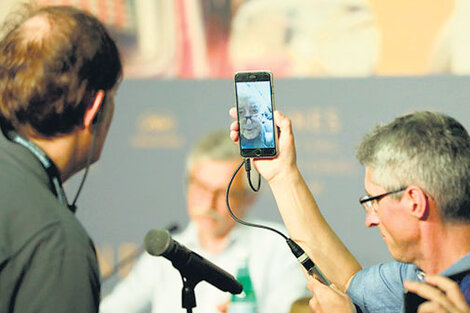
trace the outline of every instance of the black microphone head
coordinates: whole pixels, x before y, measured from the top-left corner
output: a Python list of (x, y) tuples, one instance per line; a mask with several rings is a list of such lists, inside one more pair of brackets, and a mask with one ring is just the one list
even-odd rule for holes
[(168, 231), (164, 229), (152, 229), (146, 234), (144, 242), (146, 251), (150, 254), (154, 256), (159, 256), (163, 254), (169, 247), (172, 239)]

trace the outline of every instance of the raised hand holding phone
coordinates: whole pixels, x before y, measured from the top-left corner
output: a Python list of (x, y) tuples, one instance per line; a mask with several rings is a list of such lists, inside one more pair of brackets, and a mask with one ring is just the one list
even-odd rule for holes
[[(283, 176), (283, 172), (288, 172), (298, 171), (296, 163), (296, 154), (293, 135), (291, 126), (291, 122), (288, 118), (278, 111), (274, 111), (274, 117), (275, 123), (278, 129), (278, 138), (277, 145), (278, 153), (276, 157), (267, 159), (265, 158), (254, 158), (252, 161), (256, 169), (263, 177), (268, 182), (269, 182), (277, 177)], [(230, 127), (230, 135), (233, 141), (239, 143), (239, 125), (238, 121), (233, 121)], [(235, 119), (237, 118), (237, 112), (236, 107), (232, 107), (229, 112), (231, 117)]]
[[(268, 71), (253, 71), (249, 72), (238, 72), (234, 75), (237, 107), (231, 109), (230, 114), (236, 121), (231, 124), (231, 135), (232, 139), (240, 144), (240, 152), (243, 157), (253, 158), (253, 164), (259, 173), (269, 182), (283, 171), (291, 172), (297, 170), (295, 150), (290, 120), (277, 111), (275, 112), (273, 90), (273, 75)], [(255, 99), (259, 99), (257, 104), (264, 110), (264, 127), (269, 129), (267, 137), (268, 148), (259, 145), (255, 148), (249, 148), (253, 141), (249, 139), (255, 135), (255, 127), (252, 125), (256, 117), (250, 116), (249, 108), (254, 112), (252, 104), (247, 101), (250, 96)], [(272, 113), (272, 117), (268, 115)], [(271, 140), (271, 133), (273, 136)]]

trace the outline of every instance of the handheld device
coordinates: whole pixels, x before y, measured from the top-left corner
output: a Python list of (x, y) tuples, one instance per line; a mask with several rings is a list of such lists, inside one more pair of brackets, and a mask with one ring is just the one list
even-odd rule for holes
[[(428, 300), (414, 293), (409, 291), (404, 291), (404, 313), (417, 313), (418, 309), (421, 304)], [(470, 270), (465, 270), (447, 277), (456, 282), (459, 286), (462, 284), (466, 284), (470, 282)]]
[(416, 294), (412, 292), (406, 291), (404, 293), (404, 313), (416, 313), (418, 309), (419, 306), (427, 300)]
[(241, 157), (269, 158), (277, 156), (277, 129), (275, 125), (273, 116), (274, 108), (273, 86), (272, 73), (268, 71), (245, 71), (243, 72), (238, 72), (234, 75), (237, 109), (237, 115), (240, 128), (240, 133), (239, 140)]

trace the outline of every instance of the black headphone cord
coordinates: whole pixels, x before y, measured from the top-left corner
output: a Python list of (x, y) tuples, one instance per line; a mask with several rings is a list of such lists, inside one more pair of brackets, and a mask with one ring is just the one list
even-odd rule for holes
[(93, 135), (92, 142), (92, 146), (90, 151), (88, 155), (87, 161), (84, 173), (82, 177), (81, 181), (74, 198), (71, 204), (68, 205), (70, 209), (74, 212), (76, 211), (77, 207), (76, 208), (76, 203), (84, 185), (84, 183), (88, 174), (92, 159), (94, 155), (96, 144), (97, 131), (99, 123), (96, 125), (94, 125)]

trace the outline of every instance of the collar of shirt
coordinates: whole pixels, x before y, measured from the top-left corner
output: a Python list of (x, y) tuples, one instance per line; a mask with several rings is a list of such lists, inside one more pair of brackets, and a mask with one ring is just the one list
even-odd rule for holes
[(441, 275), (446, 276), (451, 276), (456, 274), (462, 272), (470, 270), (470, 252), (467, 254), (452, 265), (441, 273)]

